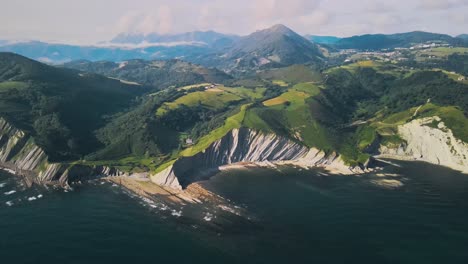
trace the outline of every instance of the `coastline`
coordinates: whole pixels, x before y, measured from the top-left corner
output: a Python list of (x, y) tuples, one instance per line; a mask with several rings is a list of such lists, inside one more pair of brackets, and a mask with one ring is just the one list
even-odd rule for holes
[(386, 154), (380, 154), (372, 157), (376, 159), (377, 160), (386, 159), (404, 161), (415, 161), (422, 162), (435, 165), (440, 166), (454, 170), (463, 174), (468, 175), (468, 167), (464, 170), (456, 167), (449, 166), (442, 164), (438, 164), (428, 161), (424, 159), (419, 159), (415, 157), (409, 156), (398, 155)]
[(201, 182), (190, 184), (185, 190), (179, 190), (161, 186), (152, 182), (147, 178), (140, 178), (129, 176), (112, 176), (103, 178), (103, 180), (120, 186), (141, 198), (145, 198), (155, 202), (159, 201), (163, 201), (167, 203), (183, 205), (192, 204), (211, 204), (217, 206), (224, 206), (230, 208), (229, 203), (222, 197), (208, 190), (202, 186)]

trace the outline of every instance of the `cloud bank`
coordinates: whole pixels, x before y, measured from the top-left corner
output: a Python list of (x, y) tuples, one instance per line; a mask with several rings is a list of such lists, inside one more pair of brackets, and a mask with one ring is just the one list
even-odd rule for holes
[(375, 0), (362, 0), (358, 1), (340, 0), (195, 0), (188, 1), (182, 0), (62, 0), (17, 0), (3, 3), (0, 12), (0, 39), (16, 39), (21, 38), (91, 43), (110, 39), (120, 32), (161, 33), (178, 33), (199, 30), (210, 30), (243, 35), (281, 22), (303, 34), (348, 36), (367, 33), (391, 33), (420, 30), (452, 34), (468, 33), (467, 15), (468, 11), (468, 0), (395, 0), (391, 1)]

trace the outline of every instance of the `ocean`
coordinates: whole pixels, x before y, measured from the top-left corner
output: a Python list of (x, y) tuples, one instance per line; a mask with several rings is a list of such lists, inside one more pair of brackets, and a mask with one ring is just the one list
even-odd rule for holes
[(223, 171), (203, 184), (206, 188), (220, 194), (243, 212), (240, 217), (201, 205), (175, 207), (162, 204), (150, 204), (137, 197), (130, 195), (123, 189), (113, 184), (96, 181), (74, 186), (73, 191), (40, 187), (25, 188), (15, 176), (0, 171), (0, 263), (7, 263), (165, 263), (318, 263), (468, 263), (468, 176), (443, 167), (417, 162), (392, 162), (396, 164), (387, 166), (383, 171), (359, 176), (330, 176), (324, 171), (282, 167), (278, 170), (262, 168), (247, 170), (243, 169)]

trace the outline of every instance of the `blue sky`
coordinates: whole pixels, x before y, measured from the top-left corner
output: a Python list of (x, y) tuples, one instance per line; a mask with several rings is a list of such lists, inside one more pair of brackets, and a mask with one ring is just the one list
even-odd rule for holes
[(210, 30), (243, 35), (279, 23), (285, 24), (301, 34), (348, 36), (369, 33), (394, 33), (421, 30), (455, 35), (468, 32), (468, 0), (330, 0), (148, 0), (18, 0), (10, 1), (2, 1), (0, 12), (0, 39), (34, 39), (67, 43), (93, 43), (108, 40), (120, 32), (142, 32), (177, 33), (198, 30)]

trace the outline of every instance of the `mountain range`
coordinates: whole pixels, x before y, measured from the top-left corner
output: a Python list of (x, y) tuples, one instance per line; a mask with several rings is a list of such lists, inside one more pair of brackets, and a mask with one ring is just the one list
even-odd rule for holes
[(228, 45), (234, 41), (239, 38), (239, 36), (233, 35), (229, 35), (216, 32), (212, 31), (196, 31), (179, 34), (162, 34), (152, 33), (148, 34), (136, 33), (122, 33), (118, 35), (110, 41), (110, 43), (117, 44), (138, 44), (146, 42), (147, 43), (178, 43), (197, 44), (201, 44), (209, 46), (214, 48)]
[(398, 48), (396, 47), (408, 48), (413, 45), (432, 42), (443, 43), (454, 46), (468, 46), (467, 42), (460, 38), (455, 38), (451, 36), (443, 34), (438, 34), (419, 31), (388, 35), (380, 34), (356, 36), (348, 38), (344, 38), (334, 43), (334, 47), (341, 49), (373, 50), (387, 49)]
[(315, 63), (320, 62), (322, 55), (318, 46), (322, 45), (335, 50), (346, 49), (369, 50), (392, 49), (398, 47), (410, 47), (415, 44), (428, 43), (442, 43), (453, 46), (468, 46), (465, 35), (461, 35), (455, 38), (448, 35), (415, 31), (407, 33), (386, 35), (380, 34), (355, 36), (346, 38), (341, 38), (329, 36), (315, 36), (309, 35), (302, 37), (283, 25), (278, 25), (271, 28), (255, 32), (247, 36), (242, 37), (209, 31), (204, 32), (198, 31), (180, 34), (163, 35), (154, 33), (150, 34), (124, 33), (118, 35), (108, 42), (104, 42), (93, 46), (85, 46), (58, 44), (35, 41), (13, 43), (6, 41), (0, 41), (0, 51), (12, 52), (20, 54), (36, 60), (54, 64), (78, 60), (100, 61), (105, 60), (118, 62), (119, 61), (135, 59), (156, 60), (181, 59), (207, 66), (216, 66), (230, 71), (236, 64), (240, 68), (260, 68), (265, 65), (285, 65), (293, 63), (302, 63), (305, 59)]

